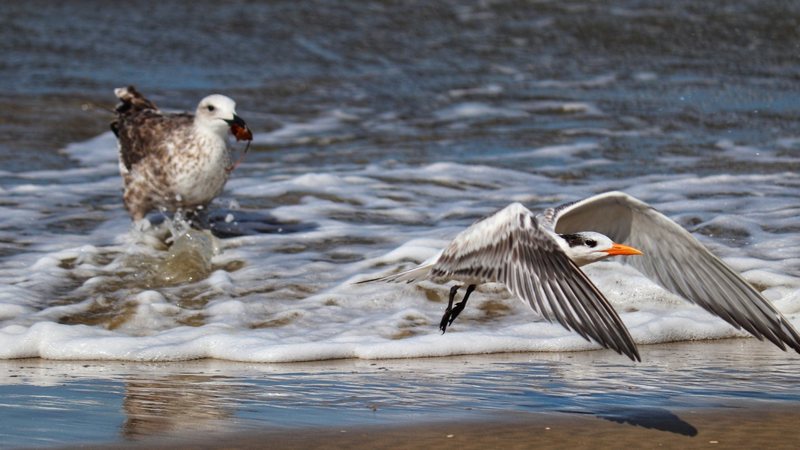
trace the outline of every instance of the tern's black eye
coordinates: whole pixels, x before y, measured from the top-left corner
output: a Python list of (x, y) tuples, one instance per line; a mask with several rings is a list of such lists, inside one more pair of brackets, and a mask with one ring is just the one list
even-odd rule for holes
[(595, 240), (589, 239), (585, 241), (585, 243), (588, 247), (592, 248), (596, 247), (597, 243)]
[(208, 105), (207, 108), (208, 111), (213, 112), (215, 109), (216, 108), (212, 105)]

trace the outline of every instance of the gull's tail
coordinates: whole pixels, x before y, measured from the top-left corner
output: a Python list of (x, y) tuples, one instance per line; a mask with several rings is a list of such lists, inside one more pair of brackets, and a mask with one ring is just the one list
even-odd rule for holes
[(147, 110), (158, 111), (158, 107), (151, 101), (146, 98), (136, 90), (134, 86), (127, 86), (114, 89), (114, 93), (120, 101), (115, 108), (117, 115), (117, 119), (112, 122), (110, 126), (115, 135), (119, 136), (120, 121), (123, 116)]
[(151, 101), (146, 98), (132, 86), (127, 86), (114, 89), (114, 93), (121, 102), (116, 106), (115, 110), (118, 114), (122, 114), (149, 109), (158, 110), (158, 107)]

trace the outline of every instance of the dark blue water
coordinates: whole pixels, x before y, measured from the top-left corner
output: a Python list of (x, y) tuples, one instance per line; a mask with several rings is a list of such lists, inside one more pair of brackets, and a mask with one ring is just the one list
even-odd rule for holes
[[(586, 137), (597, 138), (597, 129), (617, 132), (603, 139), (603, 155), (627, 165), (646, 162), (655, 154), (691, 155), (709, 151), (720, 137), (747, 144), (768, 141), (771, 136), (795, 130), (800, 97), (798, 55), (800, 8), (796, 2), (755, 0), (723, 4), (687, 1), (668, 2), (617, 2), (613, 6), (591, 2), (494, 2), (484, 5), (465, 5), (460, 2), (225, 2), (201, 1), (178, 5), (156, 1), (116, 4), (88, 1), (64, 2), (5, 2), (0, 7), (0, 104), (5, 105), (0, 124), (0, 161), (7, 166), (61, 167), (69, 161), (52, 154), (53, 148), (106, 131), (109, 115), (101, 110), (81, 110), (86, 102), (113, 107), (112, 88), (133, 83), (163, 106), (190, 111), (207, 92), (223, 92), (235, 98), (257, 132), (285, 121), (309, 119), (333, 108), (366, 110), (382, 125), (380, 132), (360, 121), (327, 152), (355, 162), (389, 157), (409, 161), (454, 160), (564, 142), (563, 130), (578, 126)], [(467, 98), (498, 104), (548, 99), (592, 102), (610, 115), (579, 120), (545, 110), (528, 117), (449, 121), (438, 120), (434, 112)], [(714, 160), (677, 170), (706, 172), (718, 169)], [(649, 136), (624, 134), (644, 126), (667, 132)], [(334, 152), (341, 145), (360, 150), (348, 157)], [(296, 150), (306, 153), (320, 147), (312, 144)], [(592, 176), (620, 175), (603, 169)], [(322, 156), (320, 165), (333, 162)]]

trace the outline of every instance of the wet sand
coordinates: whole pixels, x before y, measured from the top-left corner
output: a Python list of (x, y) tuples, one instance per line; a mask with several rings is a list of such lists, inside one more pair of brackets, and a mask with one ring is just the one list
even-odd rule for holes
[(752, 338), (641, 346), (643, 363), (632, 363), (609, 351), (470, 355), (441, 358), (385, 360), (344, 360), (275, 364), (254, 364), (215, 360), (155, 363), (139, 362), (20, 360), (0, 361), (0, 439), (9, 449), (75, 446), (94, 448), (565, 448), (627, 447), (796, 448), (800, 445), (800, 357)]
[(302, 430), (211, 434), (206, 436), (174, 437), (167, 439), (147, 439), (139, 442), (109, 446), (105, 445), (90, 448), (218, 448), (235, 449), (276, 448), (355, 448), (362, 449), (439, 448), (480, 449), (487, 448), (560, 448), (567, 449), (616, 448), (798, 448), (800, 444), (800, 411), (793, 407), (753, 402), (725, 408), (701, 408), (677, 411), (653, 409), (639, 411), (627, 415), (621, 411), (616, 415), (581, 415), (558, 413), (500, 413), (458, 422), (446, 421), (421, 425), (396, 425), (300, 429)]

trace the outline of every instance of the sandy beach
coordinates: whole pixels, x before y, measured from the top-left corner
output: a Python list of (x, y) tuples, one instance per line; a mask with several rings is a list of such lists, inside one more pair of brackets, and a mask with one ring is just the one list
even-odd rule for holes
[(610, 351), (481, 355), (391, 360), (343, 360), (288, 364), (248, 364), (214, 360), (162, 363), (25, 360), (0, 361), (0, 394), (12, 408), (0, 409), (0, 431), (8, 447), (129, 448), (421, 448), (595, 448), (599, 447), (668, 448), (702, 447), (723, 448), (793, 448), (800, 445), (798, 379), (800, 359), (750, 338), (642, 346), (643, 363), (633, 365)]
[(457, 422), (444, 420), (424, 425), (397, 425), (307, 429), (292, 431), (273, 431), (221, 434), (141, 441), (134, 444), (107, 445), (79, 448), (160, 449), (174, 448), (225, 449), (288, 448), (321, 449), (328, 448), (382, 449), (440, 448), (476, 449), (495, 448), (514, 449), (537, 448), (561, 449), (626, 448), (751, 448), (794, 449), (800, 445), (800, 434), (797, 427), (800, 415), (796, 407), (744, 403), (728, 408), (700, 408), (676, 412), (665, 410), (646, 410), (615, 416), (572, 415), (560, 413), (540, 414), (535, 413), (499, 414)]

